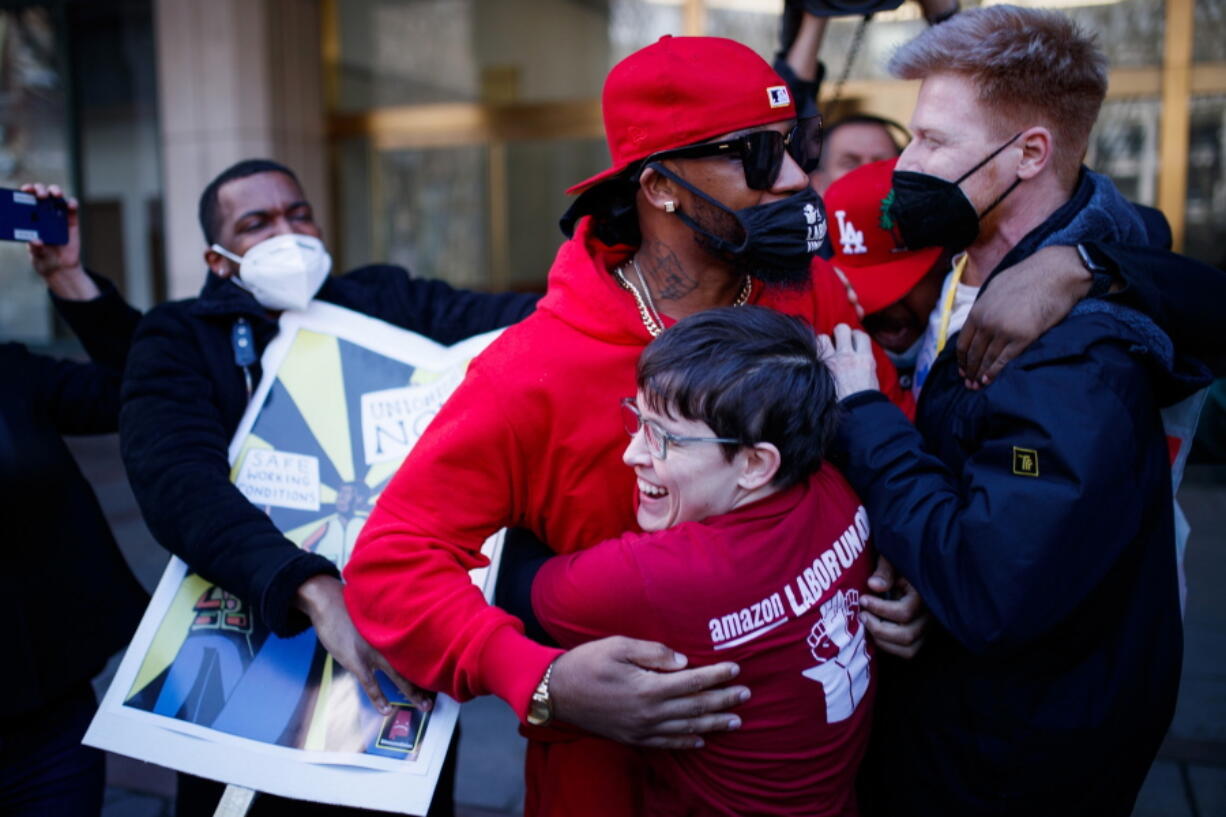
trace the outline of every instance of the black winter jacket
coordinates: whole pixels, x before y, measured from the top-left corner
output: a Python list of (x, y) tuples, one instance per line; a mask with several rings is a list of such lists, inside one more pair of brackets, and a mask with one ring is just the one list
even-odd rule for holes
[[(230, 281), (210, 274), (199, 297), (163, 304), (149, 312), (138, 329), (125, 373), (120, 424), (122, 452), (135, 496), (156, 539), (200, 575), (252, 603), (273, 632), (287, 637), (310, 623), (294, 606), (296, 590), (314, 575), (338, 573), (326, 558), (300, 549), (279, 533), (267, 516), (251, 504), (229, 480), (228, 446), (248, 403), (247, 383), (231, 347), (235, 322), (244, 317), (253, 329), (257, 358), (277, 332), (277, 321), (247, 292)], [(412, 279), (404, 268), (374, 264), (327, 280), (316, 298), (398, 325), (448, 345), (476, 334), (515, 323), (534, 310), (536, 295), (510, 293), (491, 295), (455, 290), (443, 282)], [(258, 384), (258, 361), (252, 379)]]
[(3, 647), (5, 666), (0, 675), (0, 719), (12, 718), (50, 705), (65, 693), (99, 673), (109, 656), (128, 643), (148, 599), (123, 559), (96, 499), (60, 435), (113, 433), (117, 426), (120, 375), (139, 313), (127, 305), (107, 281), (96, 279), (104, 295), (87, 303), (53, 299), (94, 362), (80, 363), (33, 354), (19, 344), (0, 344), (0, 373), (5, 385), (0, 391), (0, 489), (4, 496), (7, 545), (4, 570), (0, 570), (0, 616), (5, 621)]
[[(839, 435), (845, 473), (868, 507), (875, 545), (920, 592), (936, 621), (922, 652), (883, 687), (868, 793), (876, 815), (1127, 815), (1173, 714), (1182, 652), (1168, 449), (1158, 410), (1206, 385), (1209, 374), (1198, 364), (1178, 365), (1169, 336), (1140, 313), (1107, 301), (1087, 301), (1004, 368), (996, 382), (977, 392), (963, 388), (951, 340), (934, 365), (920, 398), (914, 427), (877, 392), (862, 392), (843, 401), (847, 414)], [(1114, 216), (1135, 225), (1118, 200), (1099, 208), (1084, 179), (1073, 199), (1015, 247), (1000, 268), (1016, 263), (1046, 243), (1073, 243), (1084, 224), (1109, 232)]]

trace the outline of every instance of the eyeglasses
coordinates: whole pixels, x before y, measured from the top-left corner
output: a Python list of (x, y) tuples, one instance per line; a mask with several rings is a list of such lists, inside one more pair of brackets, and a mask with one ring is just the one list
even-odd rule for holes
[(643, 164), (668, 158), (699, 158), (724, 155), (736, 156), (742, 162), (746, 183), (752, 189), (769, 191), (775, 184), (781, 170), (785, 153), (791, 156), (807, 175), (816, 169), (822, 150), (822, 121), (819, 115), (800, 119), (787, 135), (771, 129), (758, 130), (730, 139), (662, 151), (648, 157)]
[(673, 435), (651, 420), (644, 420), (633, 398), (623, 398), (620, 402), (625, 430), (629, 436), (634, 437), (642, 429), (648, 449), (653, 457), (664, 461), (667, 457), (669, 445), (692, 442), (703, 442), (733, 444), (740, 444), (740, 440), (728, 438), (710, 437), (689, 437)]

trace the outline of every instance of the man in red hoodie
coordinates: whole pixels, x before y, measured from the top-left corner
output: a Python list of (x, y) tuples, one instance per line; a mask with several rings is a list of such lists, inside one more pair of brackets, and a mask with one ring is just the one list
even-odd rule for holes
[[(576, 732), (537, 728), (555, 720), (623, 742), (677, 748), (702, 745), (694, 733), (739, 728), (739, 717), (725, 710), (751, 695), (746, 687), (707, 688), (735, 678), (737, 666), (726, 662), (680, 673), (687, 660), (664, 646), (609, 638), (564, 652), (526, 638), (520, 620), (486, 603), (467, 573), (483, 563), (481, 542), (505, 525), (528, 528), (558, 553), (571, 553), (637, 528), (633, 512), (635, 481), (621, 462), (622, 436), (618, 399), (635, 394), (635, 362), (646, 344), (672, 322), (708, 308), (753, 303), (802, 317), (823, 333), (842, 323), (859, 326), (841, 283), (817, 272), (816, 252), (825, 235), (825, 216), (806, 175), (821, 138), (811, 122), (799, 121), (786, 85), (751, 49), (725, 38), (664, 38), (620, 62), (606, 80), (603, 103), (613, 167), (571, 189), (581, 195), (563, 223), (575, 229), (550, 270), (548, 292), (533, 315), (507, 331), (472, 364), (467, 378), (436, 418), (377, 503), (345, 572), (347, 605), (360, 632), (409, 679), (461, 699), (488, 693), (500, 696), (530, 725), (526, 814), (632, 815), (638, 811), (635, 755), (623, 745)], [(887, 359), (878, 352), (878, 367), (886, 392), (908, 406)]]

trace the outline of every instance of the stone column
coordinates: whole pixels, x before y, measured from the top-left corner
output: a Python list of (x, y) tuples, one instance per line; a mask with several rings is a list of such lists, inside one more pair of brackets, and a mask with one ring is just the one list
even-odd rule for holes
[(155, 0), (155, 21), (158, 62), (161, 161), (164, 197), (168, 296), (175, 299), (195, 294), (202, 284), (205, 269), (202, 254), (205, 248), (197, 217), (198, 197), (212, 177), (234, 162), (246, 158), (270, 158), (288, 165), (297, 173), (313, 205), (320, 225), (329, 225), (323, 87), (323, 68), (320, 33), (320, 3), (310, 0)]

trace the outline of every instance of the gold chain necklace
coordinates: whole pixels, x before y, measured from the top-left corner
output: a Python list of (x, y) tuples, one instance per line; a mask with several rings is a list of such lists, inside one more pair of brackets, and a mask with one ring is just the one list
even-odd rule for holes
[(632, 257), (631, 262), (635, 272), (639, 284), (642, 288), (642, 294), (651, 315), (658, 326), (664, 326), (662, 317), (656, 307), (649, 288), (641, 269), (637, 262), (636, 258)]
[[(615, 268), (614, 272), (621, 286), (632, 294), (637, 305), (642, 323), (651, 337), (656, 338), (665, 330), (661, 320), (653, 316), (654, 306), (649, 310), (648, 304), (640, 290), (628, 281), (624, 273), (624, 265)], [(752, 278), (747, 274), (737, 297), (730, 306), (739, 308), (747, 303), (752, 291)], [(642, 281), (646, 290), (646, 282)]]
[(649, 312), (639, 291), (626, 278), (623, 271), (623, 267), (619, 266), (615, 270), (615, 274), (623, 288), (632, 294), (638, 307), (641, 319), (647, 331), (652, 338), (658, 337), (663, 331), (663, 326), (656, 322)]

